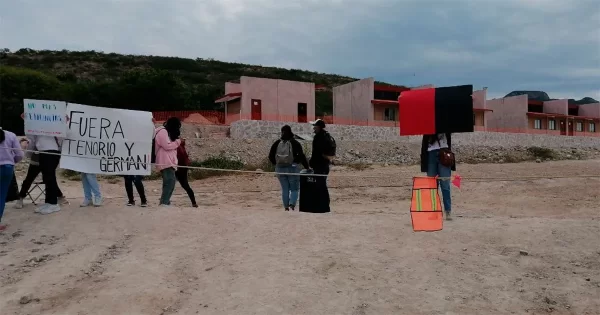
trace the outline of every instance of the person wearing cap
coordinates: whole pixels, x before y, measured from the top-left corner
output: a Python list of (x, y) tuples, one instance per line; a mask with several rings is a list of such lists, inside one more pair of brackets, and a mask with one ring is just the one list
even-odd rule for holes
[[(327, 175), (329, 174), (331, 161), (335, 155), (335, 142), (329, 133), (325, 130), (326, 126), (325, 121), (318, 119), (310, 123), (313, 125), (314, 135), (312, 146), (312, 151), (309, 166), (313, 169), (314, 174)], [(327, 186), (327, 180), (328, 176), (317, 177), (317, 180), (322, 180), (320, 186), (323, 190), (314, 197), (320, 200), (324, 210), (329, 211), (330, 198)]]
[(328, 132), (325, 130), (326, 126), (325, 122), (320, 119), (311, 122), (315, 134), (312, 145), (312, 152), (309, 164), (314, 171), (315, 174), (322, 174), (326, 175), (329, 174), (331, 161), (333, 157), (332, 148), (332, 139)]

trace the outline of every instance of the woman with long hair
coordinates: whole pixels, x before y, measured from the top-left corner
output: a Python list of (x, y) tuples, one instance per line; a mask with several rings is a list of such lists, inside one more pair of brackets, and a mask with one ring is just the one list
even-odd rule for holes
[(446, 220), (452, 220), (451, 213), (452, 209), (450, 183), (450, 179), (452, 171), (456, 171), (456, 166), (453, 160), (449, 163), (441, 158), (441, 154), (452, 151), (451, 137), (451, 133), (440, 133), (442, 134), (430, 135), (424, 135), (422, 140), (421, 155), (421, 171), (427, 173), (427, 176), (432, 177), (442, 177), (438, 180), (438, 184), (441, 189)]
[(5, 230), (7, 226), (2, 224), (1, 222), (5, 206), (8, 191), (14, 176), (14, 166), (23, 159), (24, 153), (16, 136), (13, 132), (6, 131), (0, 128), (0, 231)]
[(291, 128), (288, 124), (281, 128), (281, 136), (272, 146), (270, 150), (269, 157), (270, 162), (276, 167), (277, 176), (281, 185), (282, 195), (282, 201), (285, 211), (294, 211), (298, 198), (300, 186), (300, 176), (295, 174), (300, 173), (299, 164), (302, 164), (305, 169), (309, 169), (309, 165), (303, 150), (302, 146), (295, 138)]
[(160, 206), (170, 206), (170, 200), (176, 184), (176, 177), (175, 173), (178, 164), (177, 153), (177, 149), (180, 145), (181, 121), (175, 117), (170, 117), (162, 126), (155, 129), (154, 134), (155, 144), (156, 168), (161, 174), (163, 182), (162, 187), (162, 191), (160, 201)]

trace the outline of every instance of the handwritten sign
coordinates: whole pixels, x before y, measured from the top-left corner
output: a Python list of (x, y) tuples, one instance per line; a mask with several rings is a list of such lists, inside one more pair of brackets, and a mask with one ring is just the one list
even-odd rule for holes
[(60, 101), (36, 100), (28, 99), (24, 99), (24, 113), (23, 117), (25, 124), (25, 135), (36, 135), (62, 137), (66, 136), (68, 126), (66, 121), (67, 103)]
[(69, 119), (67, 136), (62, 145), (62, 157), (60, 163), (61, 168), (82, 172), (96, 174), (125, 175), (151, 175), (151, 149), (154, 126), (152, 122), (152, 114), (148, 112), (97, 107), (77, 104), (69, 103), (68, 112)]

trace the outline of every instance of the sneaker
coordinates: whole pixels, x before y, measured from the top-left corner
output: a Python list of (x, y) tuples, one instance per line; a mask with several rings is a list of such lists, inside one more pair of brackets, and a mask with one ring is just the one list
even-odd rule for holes
[(295, 211), (295, 205), (290, 205), (290, 209), (291, 211)]
[(21, 198), (17, 200), (15, 204), (15, 208), (18, 209), (22, 209), (24, 206), (24, 200)]
[(451, 221), (453, 220), (450, 212), (446, 212), (445, 219), (447, 221)]
[(65, 205), (69, 204), (69, 202), (66, 197), (62, 196), (57, 198), (57, 204), (61, 205)]
[(34, 210), (34, 213), (41, 213), (43, 209), (44, 210), (47, 206), (48, 208), (49, 204), (44, 204), (38, 207)]
[(129, 201), (127, 204), (127, 206), (131, 206), (129, 207), (134, 206), (135, 206), (135, 201)]
[(48, 205), (40, 211), (40, 213), (45, 215), (60, 211), (61, 209), (59, 205), (55, 205), (50, 204)]
[(285, 211), (289, 211), (289, 208), (285, 208)]
[(95, 197), (93, 202), (93, 206), (95, 207), (99, 207), (102, 206), (103, 202), (103, 198), (101, 197)]
[(192, 207), (197, 208), (199, 207), (198, 204), (192, 204)]
[(172, 205), (164, 204), (160, 204), (159, 207), (170, 208), (171, 206)]
[(80, 205), (80, 207), (88, 207), (93, 203), (90, 200), (86, 199), (84, 199), (84, 200)]
[(147, 202), (142, 202), (141, 205), (141, 207), (145, 208), (146, 206), (147, 208)]

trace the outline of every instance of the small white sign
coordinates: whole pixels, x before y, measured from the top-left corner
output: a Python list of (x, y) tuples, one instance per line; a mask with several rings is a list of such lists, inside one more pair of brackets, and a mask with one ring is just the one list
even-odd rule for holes
[(26, 135), (35, 135), (61, 137), (66, 137), (68, 127), (66, 118), (67, 108), (66, 102), (58, 101), (24, 99), (24, 114), (23, 116)]

